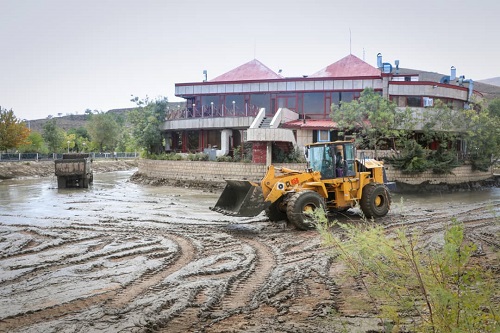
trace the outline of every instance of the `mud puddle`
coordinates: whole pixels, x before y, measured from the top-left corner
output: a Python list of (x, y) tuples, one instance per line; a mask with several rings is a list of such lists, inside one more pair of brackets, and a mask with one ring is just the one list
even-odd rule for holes
[[(252, 218), (226, 217), (209, 210), (220, 194), (196, 189), (142, 186), (128, 181), (131, 171), (96, 174), (93, 186), (88, 189), (59, 190), (53, 177), (30, 180), (11, 180), (0, 182), (0, 332), (333, 332), (348, 328), (348, 332), (366, 332), (377, 329), (378, 321), (368, 305), (357, 308), (347, 301), (347, 291), (336, 279), (337, 267), (321, 244), (316, 231), (302, 232), (280, 223), (269, 223), (263, 215)], [(484, 245), (486, 256), (497, 251), (499, 227), (494, 218), (500, 215), (500, 189), (492, 189), (484, 191), (439, 195), (423, 198), (415, 196), (395, 197), (392, 212), (380, 222), (390, 229), (402, 224), (421, 229), (429, 246), (437, 246), (445, 224), (455, 217), (465, 223), (469, 237)], [(359, 216), (352, 213), (338, 218), (344, 221), (359, 221)]]

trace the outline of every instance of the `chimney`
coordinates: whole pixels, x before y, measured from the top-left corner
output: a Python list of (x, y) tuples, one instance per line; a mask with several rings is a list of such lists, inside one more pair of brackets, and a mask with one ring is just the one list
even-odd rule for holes
[(453, 66), (451, 66), (451, 70), (450, 81), (452, 81), (456, 79), (456, 68)]

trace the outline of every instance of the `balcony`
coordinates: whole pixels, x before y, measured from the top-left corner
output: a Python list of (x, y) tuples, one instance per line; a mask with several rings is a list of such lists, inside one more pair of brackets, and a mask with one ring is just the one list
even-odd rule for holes
[(200, 108), (195, 106), (176, 109), (168, 112), (163, 125), (162, 130), (186, 130), (209, 129), (213, 129), (236, 128), (245, 129), (249, 127), (258, 113), (258, 107), (254, 105), (250, 105), (246, 104), (241, 108), (235, 105), (229, 108), (225, 106), (217, 106), (213, 105), (204, 105)]

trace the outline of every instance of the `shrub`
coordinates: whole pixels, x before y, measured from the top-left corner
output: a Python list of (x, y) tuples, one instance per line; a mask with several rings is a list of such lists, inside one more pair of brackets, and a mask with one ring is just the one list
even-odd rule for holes
[(160, 154), (151, 154), (146, 152), (142, 152), (140, 156), (146, 159), (157, 160), (181, 160), (183, 159), (181, 155), (176, 153)]
[(236, 162), (251, 162), (252, 160), (252, 144), (250, 143), (244, 143), (244, 144), (243, 148), (241, 145), (235, 148), (234, 149), (233, 156), (233, 160)]
[(276, 163), (303, 163), (305, 162), (305, 158), (302, 153), (298, 147), (294, 147), (294, 148), (287, 152), (282, 149), (277, 145), (273, 143), (273, 162)]
[(233, 160), (231, 156), (218, 156), (216, 160), (218, 162), (233, 162)]
[(386, 158), (387, 161), (397, 169), (401, 170), (404, 173), (413, 174), (422, 172), (428, 169), (428, 163), (426, 159), (426, 153), (423, 147), (418, 144), (415, 140), (408, 140), (403, 143), (403, 147), (400, 153), (393, 157)]
[(419, 235), (400, 228), (389, 236), (383, 226), (367, 223), (361, 226), (346, 225), (335, 222), (344, 233), (343, 238), (332, 234), (327, 219), (318, 215), (318, 229), (321, 234), (324, 244), (333, 248), (333, 256), (340, 259), (348, 269), (349, 273), (358, 281), (376, 306), (387, 332), (406, 331), (404, 321), (411, 320), (416, 332), (498, 332), (500, 318), (499, 305), (491, 302), (499, 283), (493, 278), (488, 270), (472, 264), (469, 259), (477, 247), (464, 239), (464, 225), (455, 221), (447, 226), (444, 235), (444, 244), (442, 249), (433, 251), (419, 248)]
[(202, 153), (196, 153), (194, 154), (189, 154), (187, 155), (187, 159), (191, 161), (207, 161), (209, 158), (208, 154)]
[(460, 164), (457, 157), (456, 152), (454, 152), (440, 148), (438, 150), (432, 151), (429, 155), (429, 160), (433, 173), (440, 174), (451, 174), (453, 168), (458, 167)]
[(209, 155), (205, 153), (198, 153), (197, 156), (197, 160), (202, 161), (208, 161), (209, 159)]

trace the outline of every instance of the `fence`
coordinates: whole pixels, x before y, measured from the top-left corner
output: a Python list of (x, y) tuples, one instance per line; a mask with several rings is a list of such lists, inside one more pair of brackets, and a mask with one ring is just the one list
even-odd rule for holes
[[(61, 159), (63, 154), (55, 154), (57, 153), (50, 154), (28, 153), (5, 153), (0, 155), (0, 162), (28, 161), (51, 160)], [(90, 157), (97, 159), (126, 159), (137, 158), (141, 155), (137, 152), (113, 152), (95, 153), (91, 152), (93, 153), (89, 153)]]

